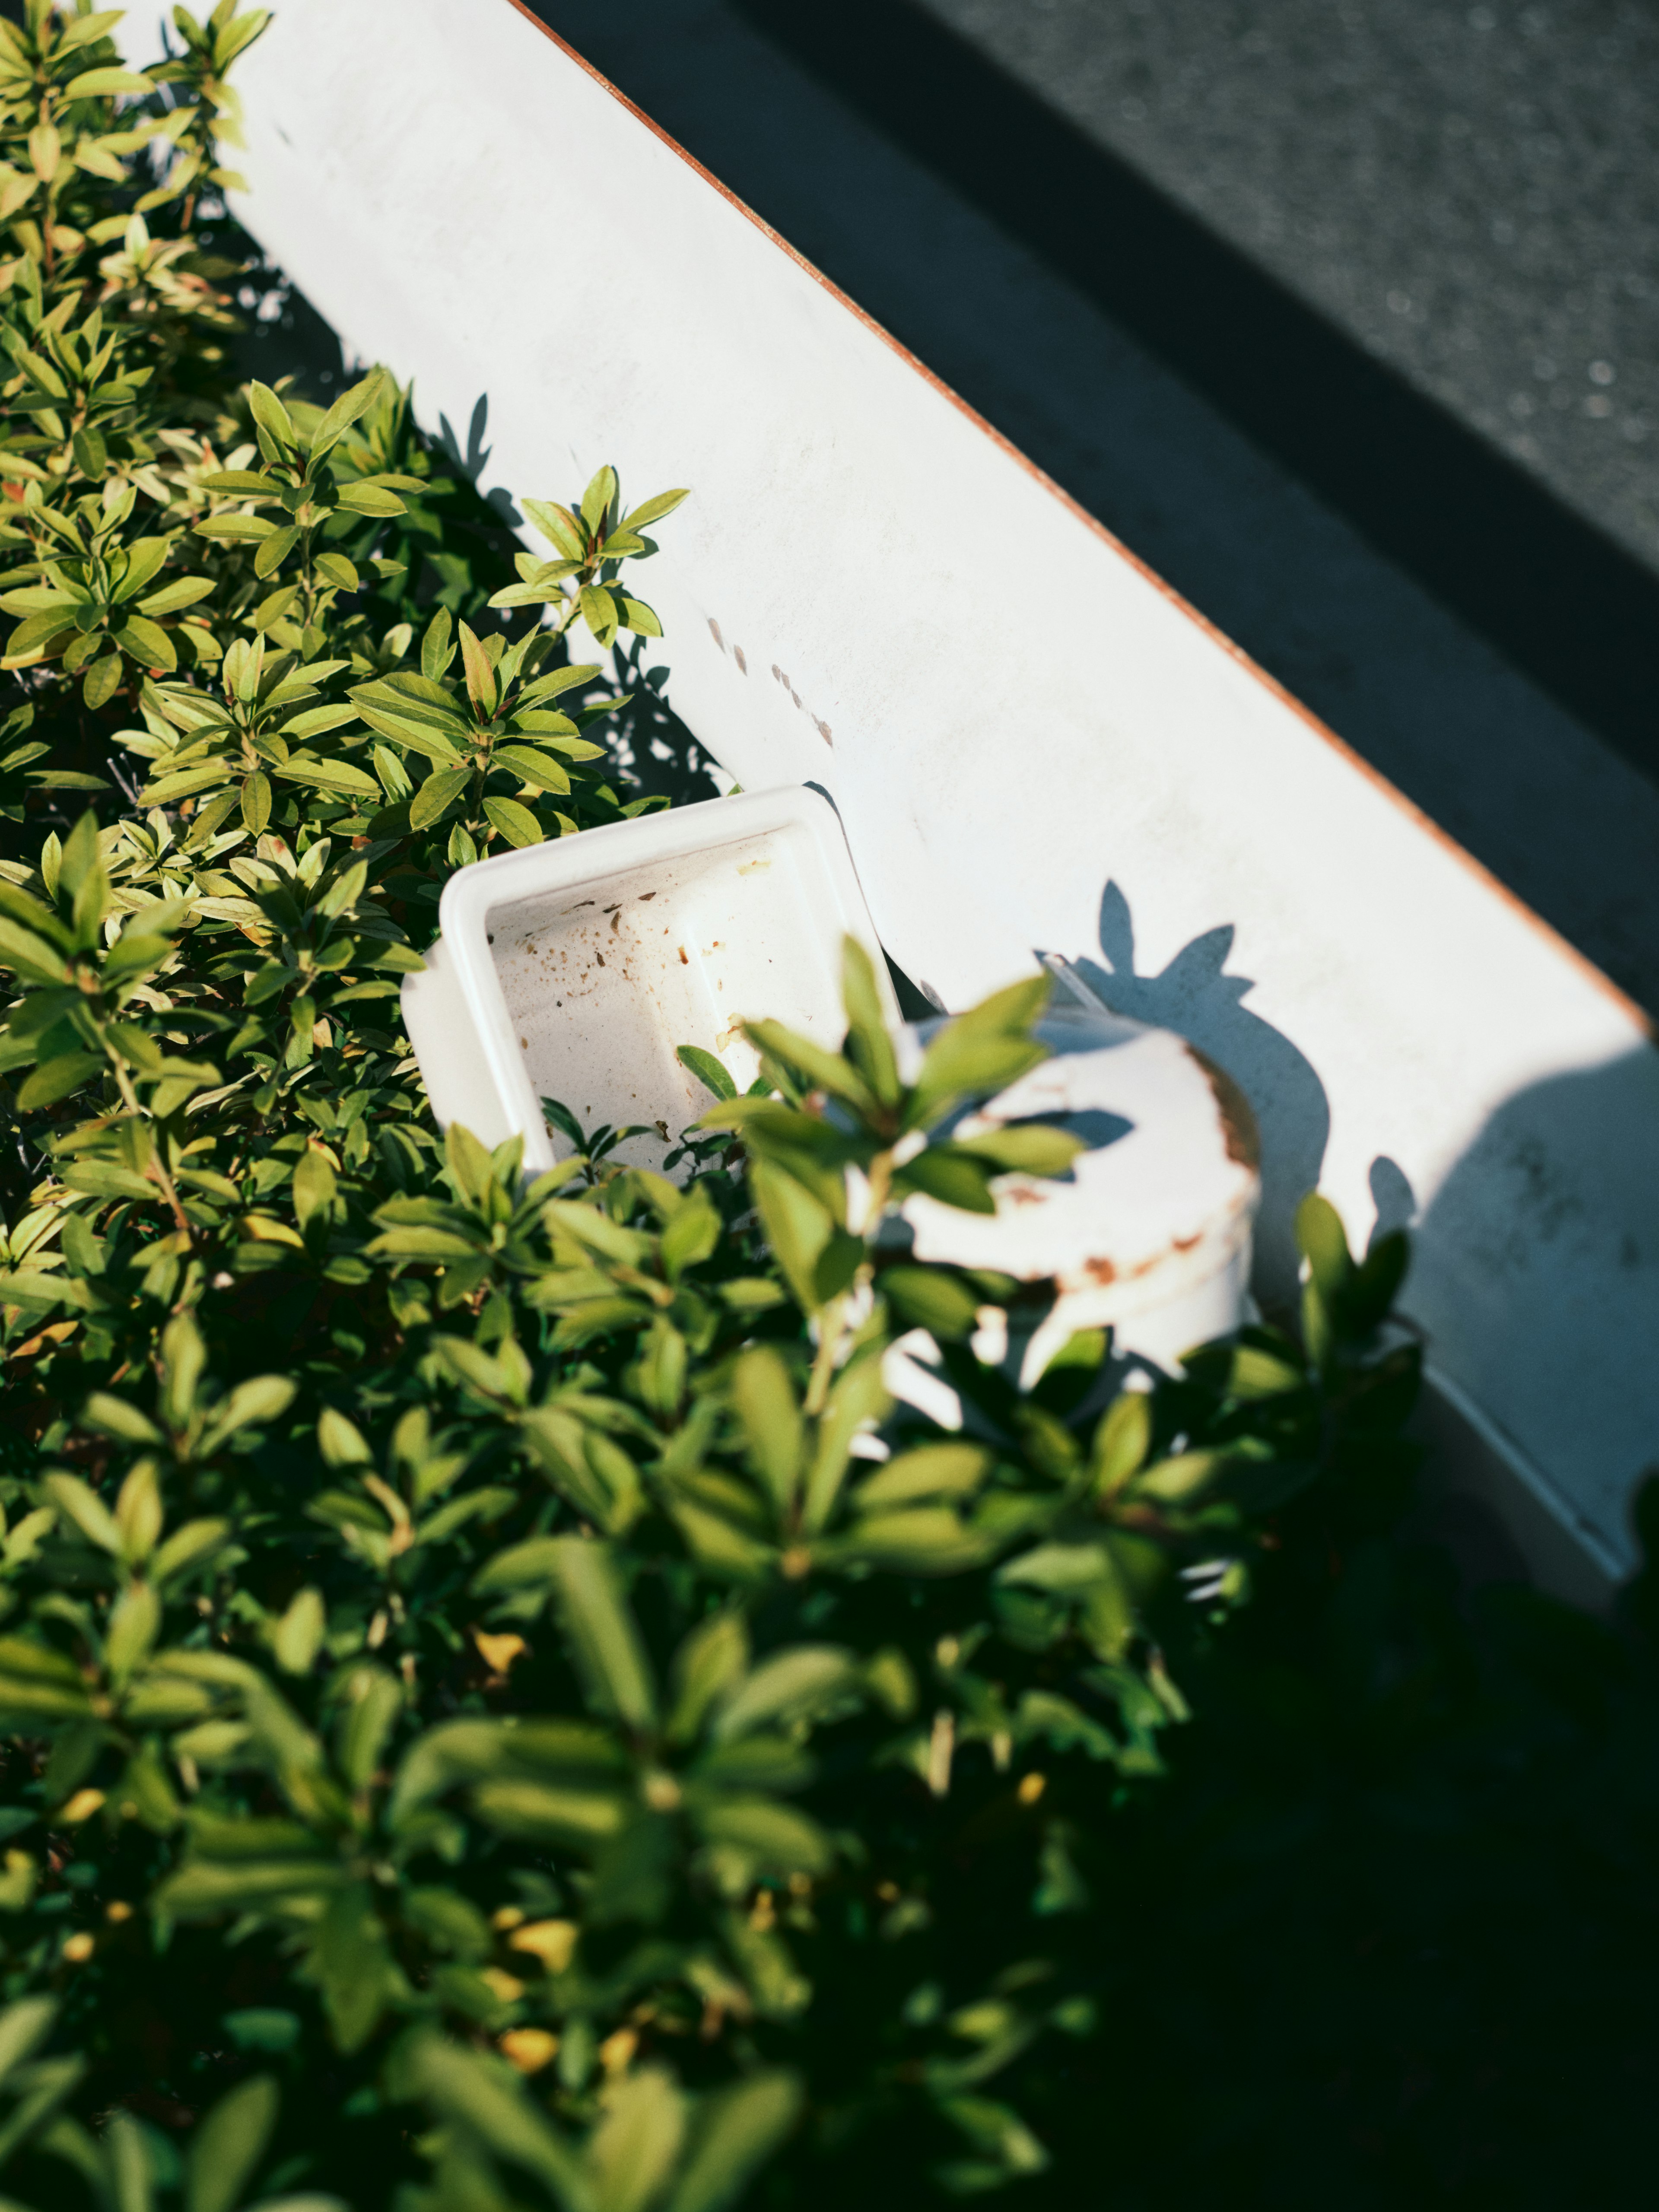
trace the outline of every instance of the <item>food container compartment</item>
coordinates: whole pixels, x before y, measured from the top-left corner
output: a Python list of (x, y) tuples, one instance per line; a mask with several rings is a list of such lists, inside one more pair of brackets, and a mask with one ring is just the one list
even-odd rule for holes
[(681, 1044), (714, 1053), (741, 1091), (757, 1075), (757, 1057), (739, 1031), (744, 1018), (775, 1018), (833, 1049), (842, 1039), (842, 945), (849, 933), (870, 952), (890, 1020), (898, 1018), (880, 951), (836, 811), (817, 791), (803, 786), (740, 794), (660, 812), (489, 859), (458, 872), (444, 889), (439, 940), (403, 989), (404, 1016), (438, 1121), (460, 1121), (490, 1146), (521, 1133), (527, 1170), (540, 1172), (572, 1148), (546, 1125), (540, 1100), (559, 1099), (588, 1127), (641, 1124), (652, 1132), (617, 1148), (623, 1163), (659, 1169), (684, 1127), (711, 1103), (707, 1091), (675, 1058)]

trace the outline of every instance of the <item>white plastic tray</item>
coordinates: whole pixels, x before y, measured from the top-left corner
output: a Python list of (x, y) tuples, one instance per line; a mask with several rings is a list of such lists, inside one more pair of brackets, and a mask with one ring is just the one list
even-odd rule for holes
[(436, 1118), (461, 1121), (490, 1146), (521, 1133), (526, 1170), (541, 1171), (571, 1148), (547, 1128), (540, 1100), (559, 1099), (585, 1126), (645, 1124), (654, 1132), (618, 1148), (618, 1159), (654, 1168), (711, 1097), (674, 1057), (679, 1045), (696, 1045), (719, 1056), (741, 1090), (756, 1078), (758, 1060), (738, 1027), (744, 1018), (774, 1018), (833, 1048), (842, 1040), (841, 946), (849, 933), (871, 953), (890, 1020), (898, 1018), (881, 952), (834, 808), (809, 787), (788, 787), (671, 810), (481, 861), (453, 876), (441, 896), (440, 939), (402, 992), (404, 1017)]

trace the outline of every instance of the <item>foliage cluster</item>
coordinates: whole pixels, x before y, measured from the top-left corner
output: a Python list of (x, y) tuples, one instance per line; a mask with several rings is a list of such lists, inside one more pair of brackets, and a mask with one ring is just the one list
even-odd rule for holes
[[(1012, 1282), (912, 1264), (885, 1232), (906, 1190), (984, 1210), (1000, 1174), (1063, 1171), (1069, 1140), (1040, 1127), (960, 1144), (950, 1118), (1033, 1064), (1040, 980), (944, 1025), (904, 1081), (866, 963), (849, 948), (842, 1053), (758, 1024), (762, 1083), (739, 1100), (719, 1064), (689, 1054), (717, 1096), (672, 1186), (550, 1104), (571, 1156), (527, 1188), (517, 1150), (433, 1129), (395, 1009), (454, 866), (641, 811), (602, 739), (622, 701), (604, 663), (570, 655), (657, 630), (626, 577), (682, 493), (624, 507), (609, 468), (573, 503), (522, 502), (552, 551), (503, 565), (475, 491), (419, 434), (406, 392), (379, 370), (324, 409), (228, 372), (228, 279), (193, 229), (236, 119), (225, 73), (265, 15), (175, 12), (179, 52), (142, 76), (120, 64), (110, 14), (29, 0), (21, 27), (0, 23), (6, 653), (0, 884), (3, 1426), (0, 1432), (0, 2173), (13, 2203), (360, 2212), (712, 2212), (753, 2187), (772, 2204), (994, 2189), (1091, 2156), (1068, 2081), (1109, 2106), (1146, 1988), (1123, 1998), (1122, 1899), (1158, 1880), (1157, 1805), (1175, 1801), (1197, 1684), (1242, 1742), (1240, 1633), (1296, 1638), (1345, 1559), (1375, 1553), (1408, 1498), (1416, 1352), (1383, 1328), (1405, 1248), (1388, 1239), (1356, 1263), (1328, 1207), (1304, 1206), (1304, 1324), (1206, 1349), (1179, 1380), (1130, 1375), (1102, 1336), (1075, 1338), (1028, 1390), (991, 1353), (986, 1310), (1030, 1321)], [(930, 1330), (966, 1419), (945, 1431), (889, 1395), (883, 1355), (914, 1327)]]

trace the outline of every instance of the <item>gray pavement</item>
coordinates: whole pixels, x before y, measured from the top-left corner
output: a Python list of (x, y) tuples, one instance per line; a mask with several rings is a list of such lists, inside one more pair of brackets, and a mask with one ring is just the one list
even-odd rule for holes
[(1045, 100), (1503, 451), (1644, 562), (1659, 568), (1659, 12), (1628, 0), (1445, 5), (1445, 0), (917, 0)]
[(732, 0), (639, 0), (623, 15), (605, 0), (541, 0), (544, 17), (702, 161), (1572, 941), (1647, 1006), (1659, 1008), (1659, 791), (1165, 368), (1098, 306), (757, 32)]

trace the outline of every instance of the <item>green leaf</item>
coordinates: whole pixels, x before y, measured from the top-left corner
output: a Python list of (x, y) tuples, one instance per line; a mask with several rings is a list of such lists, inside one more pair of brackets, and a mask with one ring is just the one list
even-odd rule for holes
[(283, 403), (269, 386), (256, 380), (247, 386), (249, 409), (258, 428), (283, 451), (289, 453), (297, 450), (301, 441), (299, 434)]
[(998, 1171), (1017, 1171), (1043, 1177), (1063, 1176), (1078, 1155), (1090, 1148), (1085, 1139), (1046, 1124), (1033, 1122), (1007, 1127), (977, 1137), (953, 1140), (953, 1152), (983, 1159)]
[(153, 1586), (137, 1582), (125, 1589), (110, 1612), (105, 1642), (105, 1663), (114, 1678), (124, 1679), (149, 1654), (161, 1627), (161, 1601)]
[[(508, 734), (517, 737), (528, 736), (537, 746), (550, 743), (554, 750), (566, 759), (580, 760), (602, 757), (604, 749), (577, 738), (577, 722), (564, 712), (526, 705), (521, 698), (515, 709)], [(580, 714), (606, 712), (620, 702), (612, 702), (592, 709), (577, 709)]]
[(835, 1854), (829, 1838), (817, 1822), (796, 1809), (763, 1797), (732, 1797), (714, 1800), (700, 1809), (699, 1824), (708, 1841), (739, 1847), (760, 1870), (780, 1875), (825, 1873), (833, 1864)]
[(123, 1549), (121, 1533), (112, 1514), (91, 1487), (80, 1478), (65, 1473), (53, 1473), (43, 1477), (41, 1490), (64, 1518), (74, 1524), (91, 1544), (115, 1556)]
[(229, 1524), (222, 1520), (204, 1518), (187, 1522), (166, 1539), (155, 1553), (149, 1571), (157, 1588), (165, 1590), (169, 1583), (205, 1564), (229, 1535)]
[(495, 668), (470, 625), (464, 622), (459, 623), (459, 636), (467, 692), (473, 703), (486, 716), (494, 713), (500, 696)]
[(0, 609), (19, 615), (56, 611), (68, 617), (72, 610), (90, 603), (82, 595), (57, 588), (32, 587), (10, 591), (0, 596)]
[(361, 578), (357, 568), (344, 555), (334, 552), (324, 552), (316, 556), (314, 565), (318, 572), (328, 581), (349, 592), (356, 592), (361, 586)]
[(1007, 988), (946, 1024), (930, 1043), (914, 1091), (906, 1124), (913, 1127), (927, 1126), (965, 1098), (988, 1097), (1005, 1088), (1046, 1057), (1048, 1049), (1030, 1036), (1030, 1026), (1040, 1016), (1050, 992), (1050, 980), (1045, 974)]
[(952, 1575), (983, 1563), (993, 1547), (990, 1540), (966, 1528), (953, 1511), (939, 1505), (871, 1514), (860, 1521), (852, 1534), (841, 1541), (844, 1555), (896, 1573), (927, 1576)]
[(118, 66), (101, 66), (79, 73), (63, 88), (63, 96), (69, 100), (127, 95), (147, 95), (156, 90), (155, 81), (148, 76)]
[(656, 1721), (656, 1697), (643, 1645), (617, 1582), (608, 1547), (597, 1541), (570, 1536), (554, 1540), (551, 1564), (561, 1616), (592, 1707), (636, 1729), (648, 1729)]
[(81, 1723), (89, 1718), (93, 1709), (84, 1687), (34, 1679), (24, 1679), (0, 1671), (0, 1725), (8, 1732), (34, 1735), (41, 1731), (31, 1723)]
[(39, 1065), (20, 1086), (17, 1093), (18, 1105), (26, 1111), (37, 1110), (56, 1103), (106, 1070), (107, 1064), (102, 1054), (75, 1050)]
[(532, 746), (510, 743), (497, 743), (491, 753), (491, 767), (508, 769), (537, 789), (563, 794), (571, 788), (568, 772), (561, 762)]
[(82, 679), (82, 696), (88, 708), (96, 711), (106, 704), (118, 689), (125, 672), (120, 658), (115, 653), (106, 653), (88, 664)]
[(580, 514), (591, 534), (598, 534), (608, 510), (617, 494), (617, 481), (615, 471), (607, 465), (597, 471), (584, 492), (580, 504)]
[(312, 435), (311, 452), (314, 461), (333, 450), (349, 427), (374, 404), (381, 390), (386, 373), (378, 368), (337, 398)]
[(613, 605), (620, 608), (619, 627), (637, 635), (655, 637), (662, 636), (659, 618), (647, 604), (624, 592), (612, 588), (611, 594)]
[(781, 1355), (772, 1347), (762, 1346), (742, 1353), (733, 1366), (730, 1386), (732, 1401), (742, 1427), (749, 1464), (764, 1485), (780, 1519), (788, 1515), (795, 1501), (802, 1464), (805, 1432), (795, 1388)]
[(252, 9), (231, 19), (232, 11), (222, 0), (209, 21), (218, 28), (212, 52), (215, 72), (222, 77), (231, 61), (262, 35), (270, 22), (271, 10), (262, 9)]
[(75, 634), (63, 611), (53, 610), (25, 617), (5, 641), (4, 654), (9, 661), (33, 653), (58, 651)]
[(377, 2024), (395, 1987), (385, 1926), (374, 1907), (374, 1893), (366, 1884), (352, 1883), (332, 1894), (317, 1930), (309, 1960), (310, 1972), (320, 1985), (325, 2011), (337, 2046), (347, 2055), (362, 2047)]
[(760, 1050), (797, 1073), (811, 1085), (845, 1102), (861, 1115), (874, 1112), (878, 1101), (864, 1078), (848, 1060), (778, 1023), (768, 1020), (745, 1022), (745, 1032)]
[(403, 1892), (402, 1905), (404, 1917), (434, 1946), (465, 1960), (480, 1960), (487, 1958), (494, 1942), (489, 1923), (472, 1904), (455, 1891), (434, 1886)]
[(471, 1261), (479, 1255), (479, 1247), (474, 1241), (455, 1232), (437, 1227), (395, 1226), (384, 1231), (364, 1249), (371, 1256), (420, 1261), (442, 1264)]
[(1091, 1451), (1091, 1465), (1096, 1492), (1103, 1498), (1114, 1498), (1145, 1462), (1152, 1438), (1152, 1404), (1151, 1393), (1144, 1390), (1122, 1391), (1102, 1417), (1095, 1433)]
[(67, 893), (72, 901), (71, 927), (77, 944), (85, 946), (93, 941), (109, 905), (109, 878), (102, 859), (96, 816), (89, 811), (79, 818), (64, 845), (59, 874), (59, 896)]
[(376, 953), (372, 963), (377, 969), (398, 974), (422, 973), (426, 966), (425, 959), (410, 945), (393, 943), (382, 943)]
[(56, 45), (56, 58), (61, 60), (63, 57), (85, 45), (94, 43), (106, 35), (121, 19), (121, 10), (94, 11), (68, 21), (59, 16)]
[(460, 2125), (496, 2156), (534, 2175), (569, 2212), (587, 2212), (591, 2201), (586, 2177), (576, 2157), (549, 2119), (535, 2107), (522, 2082), (480, 2054), (430, 2034), (422, 2037), (410, 2053), (407, 2073), (413, 2087), (429, 2101), (441, 2119)]
[(126, 548), (125, 569), (112, 595), (114, 603), (122, 603), (137, 597), (163, 566), (172, 544), (167, 538), (154, 536), (136, 540)]
[(763, 1161), (750, 1166), (750, 1185), (769, 1244), (796, 1299), (805, 1313), (811, 1314), (848, 1286), (864, 1256), (863, 1242), (841, 1229), (826, 1206), (794, 1176)]
[(671, 1283), (678, 1283), (685, 1270), (708, 1260), (718, 1249), (724, 1230), (717, 1208), (700, 1189), (692, 1194), (669, 1219), (661, 1236), (660, 1254), (665, 1275)]
[(1114, 1577), (1113, 1565), (1103, 1542), (1050, 1542), (1042, 1544), (1005, 1563), (996, 1572), (1000, 1583), (1024, 1584), (1048, 1591), (1063, 1592), (1082, 1589)]
[(674, 511), (690, 495), (688, 489), (676, 489), (654, 495), (628, 512), (623, 519), (623, 527), (630, 530), (641, 529)]
[(1197, 1450), (1177, 1454), (1156, 1462), (1137, 1478), (1134, 1494), (1138, 1497), (1149, 1497), (1164, 1503), (1181, 1503), (1209, 1486), (1226, 1464), (1226, 1455), (1219, 1451)]
[(222, 2023), (239, 2051), (280, 2055), (292, 2050), (301, 2039), (301, 2023), (298, 2014), (277, 2008), (242, 2008), (223, 2015)]
[(339, 484), (337, 495), (340, 506), (349, 512), (378, 519), (386, 519), (407, 512), (404, 500), (385, 486), (362, 482), (347, 481)]
[[(94, 480), (106, 473), (108, 465), (107, 449), (102, 436), (98, 431), (90, 428), (84, 428), (76, 433), (71, 441), (71, 450), (76, 465), (84, 475)], [(77, 149), (77, 160), (82, 159), (81, 149)]]
[[(621, 1833), (630, 1814), (628, 1802), (613, 1790), (557, 1787), (528, 1779), (500, 1778), (479, 1782), (472, 1791), (472, 1805), (481, 1819), (503, 1834), (526, 1840), (566, 1845), (573, 1849), (592, 1850)], [(0, 1688), (0, 1707), (3, 1706), (3, 1690)]]
[(934, 1143), (907, 1162), (893, 1178), (893, 1188), (897, 1194), (915, 1190), (957, 1209), (988, 1215), (996, 1213), (996, 1202), (989, 1189), (994, 1170), (952, 1144)]
[(15, 1636), (0, 1638), (0, 1670), (11, 1677), (45, 1680), (71, 1688), (81, 1687), (80, 1672), (74, 1662), (46, 1644)]
[(483, 801), (483, 811), (492, 825), (513, 847), (524, 848), (543, 842), (544, 834), (535, 816), (519, 801), (488, 795)]
[(317, 904), (317, 912), (331, 920), (341, 917), (356, 907), (362, 899), (368, 887), (368, 868), (365, 861), (358, 861), (337, 878)]
[(464, 769), (434, 770), (418, 786), (410, 804), (410, 823), (412, 830), (422, 830), (438, 820), (465, 793), (472, 771)]
[(981, 1297), (951, 1270), (941, 1267), (900, 1263), (883, 1269), (877, 1280), (897, 1319), (906, 1326), (925, 1328), (941, 1342), (960, 1341), (974, 1334)]
[(523, 686), (519, 695), (521, 706), (562, 695), (569, 690), (589, 686), (602, 672), (598, 664), (576, 664), (555, 669)]
[(172, 804), (179, 799), (222, 785), (228, 772), (227, 763), (216, 758), (197, 767), (163, 775), (147, 783), (140, 797), (146, 805)]
[(1363, 1332), (1378, 1326), (1387, 1316), (1407, 1271), (1411, 1256), (1410, 1240), (1403, 1231), (1395, 1231), (1377, 1238), (1356, 1271), (1346, 1304), (1349, 1320)]
[(967, 1497), (983, 1485), (994, 1464), (993, 1455), (981, 1447), (967, 1443), (945, 1443), (920, 1446), (894, 1457), (860, 1484), (853, 1497), (855, 1508), (862, 1513), (911, 1504), (922, 1498)]
[[(85, 2174), (89, 2165), (102, 2180), (102, 2163), (90, 2138), (67, 2116), (53, 2119), (78, 2084), (85, 2069), (85, 2060), (77, 2055), (36, 2062), (20, 2085), (25, 2091), (0, 2129), (0, 2165), (9, 2165), (15, 2152), (32, 2137), (50, 2138), (52, 2150), (60, 2157), (69, 2157)], [(6, 2212), (24, 2212), (24, 2208), (8, 2203)], [(149, 2212), (144, 2205), (134, 2205), (131, 2212)], [(125, 2203), (119, 2212), (129, 2212)]]
[(63, 985), (68, 972), (64, 954), (28, 930), (19, 927), (7, 919), (0, 918), (0, 966), (12, 969), (24, 981), (53, 986)]
[(267, 580), (276, 574), (281, 565), (298, 542), (300, 535), (297, 526), (290, 526), (286, 527), (278, 526), (264, 538), (256, 549), (253, 563), (255, 576)]
[(397, 1680), (382, 1670), (358, 1668), (347, 1692), (351, 1699), (339, 1728), (337, 1756), (340, 1774), (355, 1794), (365, 1790), (380, 1766), (382, 1752), (404, 1705), (403, 1688)]
[(213, 1451), (244, 1429), (278, 1420), (296, 1396), (298, 1386), (292, 1378), (272, 1374), (253, 1377), (239, 1383), (213, 1409), (201, 1439), (204, 1452)]
[(163, 1881), (153, 1896), (153, 1907), (157, 1912), (176, 1920), (210, 1920), (226, 1913), (254, 1910), (286, 1898), (313, 1899), (338, 1887), (343, 1878), (339, 1868), (331, 1862), (295, 1856), (218, 1863), (204, 1858), (189, 1859)]
[(679, 1046), (675, 1055), (720, 1100), (730, 1100), (737, 1096), (737, 1085), (720, 1060), (713, 1054), (696, 1046)]
[(535, 526), (568, 560), (579, 563), (586, 557), (586, 539), (574, 515), (568, 509), (556, 503), (527, 498), (521, 501), (524, 511)]
[(689, 2148), (665, 2212), (721, 2212), (743, 2197), (754, 2176), (782, 2144), (795, 2126), (805, 2100), (799, 2076), (782, 2069), (761, 2070), (698, 2101)]
[(50, 2033), (59, 2009), (57, 1999), (38, 1995), (15, 2002), (0, 2012), (0, 2084), (5, 2083), (36, 2050)]
[(177, 666), (176, 651), (167, 633), (143, 615), (130, 613), (124, 625), (113, 633), (113, 642), (141, 665), (171, 671)]
[(659, 2195), (678, 2160), (686, 2130), (689, 2103), (664, 2068), (647, 2067), (628, 2075), (608, 2098), (605, 2114), (587, 2143), (586, 2163), (593, 2181), (595, 2212), (643, 2212)]
[(1312, 1281), (1328, 1302), (1339, 1298), (1352, 1277), (1354, 1268), (1342, 1221), (1333, 1205), (1315, 1190), (1304, 1195), (1297, 1210), (1295, 1230), (1297, 1244), (1306, 1260)]
[(244, 514), (210, 516), (192, 526), (195, 534), (211, 539), (234, 541), (257, 542), (270, 538), (277, 532), (278, 525), (264, 517)]
[(746, 1623), (739, 1611), (724, 1611), (711, 1615), (690, 1632), (674, 1657), (672, 1674), (672, 1710), (668, 1729), (673, 1739), (683, 1743), (696, 1738), (711, 1706), (743, 1678), (748, 1666), (749, 1642)]
[(105, 1198), (155, 1201), (160, 1196), (158, 1187), (144, 1177), (109, 1160), (85, 1159), (76, 1161), (64, 1171), (63, 1179), (70, 1188)]
[(421, 653), (421, 665), (423, 678), (434, 684), (443, 675), (453, 656), (454, 647), (452, 642), (453, 622), (448, 609), (441, 606), (434, 615), (423, 635)]
[(342, 761), (324, 759), (302, 752), (291, 755), (288, 760), (274, 767), (272, 773), (280, 779), (310, 785), (325, 790), (339, 791), (378, 801), (381, 794), (379, 784), (366, 772)]
[(376, 732), (445, 768), (453, 767), (463, 759), (457, 744), (467, 742), (467, 732), (453, 716), (443, 725), (428, 714), (422, 719), (386, 687), (373, 685), (357, 688), (351, 696), (363, 720)]
[(620, 612), (616, 599), (608, 588), (595, 584), (580, 587), (580, 603), (582, 617), (601, 646), (609, 646), (619, 626)]
[(713, 1732), (716, 1742), (730, 1743), (764, 1728), (784, 1726), (812, 1717), (845, 1697), (861, 1678), (850, 1652), (838, 1646), (803, 1644), (788, 1647), (763, 1661), (721, 1704)]
[(842, 941), (842, 994), (849, 1026), (844, 1053), (875, 1097), (884, 1105), (895, 1105), (902, 1094), (897, 1069), (873, 963), (863, 946), (849, 934)]
[(823, 1413), (819, 1420), (807, 1479), (801, 1527), (806, 1533), (816, 1534), (826, 1525), (848, 1474), (854, 1441), (860, 1431), (881, 1423), (892, 1408), (882, 1376), (882, 1362), (872, 1342), (844, 1366), (830, 1389)]
[(331, 1207), (337, 1185), (336, 1172), (321, 1148), (309, 1145), (296, 1166), (292, 1186), (295, 1216), (302, 1228), (317, 1214)]
[(212, 580), (207, 578), (185, 576), (179, 578), (139, 600), (139, 606), (143, 614), (153, 617), (177, 611), (210, 595), (217, 588)]

